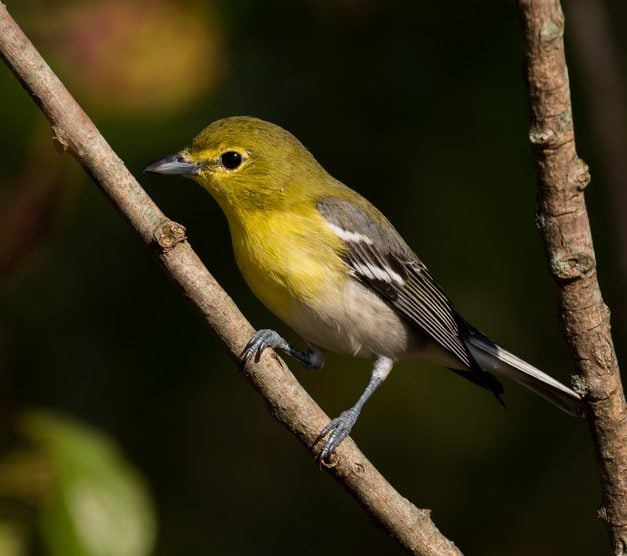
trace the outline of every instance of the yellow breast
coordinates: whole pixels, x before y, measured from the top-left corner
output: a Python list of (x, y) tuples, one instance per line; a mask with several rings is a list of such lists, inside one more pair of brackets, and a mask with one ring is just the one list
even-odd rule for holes
[(341, 242), (328, 227), (314, 207), (305, 207), (297, 211), (262, 211), (248, 212), (243, 219), (229, 219), (235, 257), (239, 268), (252, 291), (270, 310), (289, 324), (294, 304), (315, 307), (323, 297), (339, 288), (347, 278), (347, 270), (338, 253), (342, 248)]

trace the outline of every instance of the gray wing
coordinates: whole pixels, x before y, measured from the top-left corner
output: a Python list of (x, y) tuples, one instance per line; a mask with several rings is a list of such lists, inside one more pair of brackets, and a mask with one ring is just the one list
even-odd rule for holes
[[(497, 396), (504, 390), (498, 381), (479, 367), (472, 356), (464, 340), (470, 329), (446, 295), (431, 276), (426, 267), (401, 238), (391, 225), (381, 215), (382, 225), (352, 203), (339, 198), (325, 198), (317, 202), (318, 211), (346, 245), (345, 260), (355, 278), (376, 292), (414, 326), (429, 336), (471, 370), (477, 372), (470, 375), (466, 372), (458, 373), (474, 382), (493, 391)], [(388, 225), (392, 232), (384, 230)]]

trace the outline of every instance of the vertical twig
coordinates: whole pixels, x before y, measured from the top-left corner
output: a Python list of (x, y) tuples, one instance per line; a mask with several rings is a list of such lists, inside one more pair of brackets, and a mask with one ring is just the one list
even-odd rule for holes
[(537, 222), (542, 234), (551, 272), (558, 294), (563, 332), (575, 365), (574, 383), (588, 403), (588, 419), (595, 445), (603, 487), (603, 501), (599, 514), (606, 522), (612, 540), (614, 554), (627, 554), (627, 410), (610, 329), (609, 312), (603, 301), (597, 279), (594, 250), (583, 192), (590, 179), (587, 166), (576, 153), (567, 68), (563, 41), (564, 19), (559, 0), (518, 0), (517, 4), (522, 30), (525, 77), (527, 81), (531, 116), (530, 136), (538, 175), (538, 195)]

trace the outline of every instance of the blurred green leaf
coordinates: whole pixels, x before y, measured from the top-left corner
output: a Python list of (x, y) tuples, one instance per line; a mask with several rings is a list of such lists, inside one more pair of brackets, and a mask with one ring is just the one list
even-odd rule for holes
[(25, 535), (24, 527), (18, 524), (5, 521), (0, 523), (0, 554), (3, 556), (26, 556), (24, 535)]
[(24, 417), (23, 429), (27, 437), (37, 443), (49, 459), (56, 476), (48, 496), (42, 507), (41, 528), (44, 541), (52, 556), (142, 556), (151, 552), (155, 536), (155, 521), (149, 497), (142, 479), (123, 457), (112, 440), (101, 432), (64, 417), (45, 412), (33, 412)]

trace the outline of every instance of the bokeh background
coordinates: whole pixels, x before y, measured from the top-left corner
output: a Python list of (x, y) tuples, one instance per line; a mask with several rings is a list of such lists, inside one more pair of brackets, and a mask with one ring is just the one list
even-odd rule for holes
[[(144, 187), (169, 217), (186, 225), (192, 245), (255, 326), (285, 328), (254, 299), (235, 268), (224, 218), (211, 198), (188, 180), (140, 175), (147, 162), (180, 149), (209, 122), (228, 115), (253, 115), (281, 124), (300, 138), (333, 175), (362, 192), (390, 217), (471, 322), (508, 348), (566, 382), (571, 366), (560, 333), (553, 290), (534, 219), (535, 179), (527, 134), (528, 118), (516, 14), (512, 2), (417, 3), (408, 0), (192, 1), (156, 0), (7, 0), (6, 5)], [(79, 555), (401, 554), (398, 548), (275, 421), (177, 289), (173, 286), (129, 227), (70, 157), (55, 152), (47, 122), (4, 65), (0, 76), (0, 554), (11, 556), (38, 554)], [(599, 482), (587, 426), (509, 383), (504, 411), (490, 395), (440, 368), (419, 362), (401, 363), (367, 406), (352, 436), (395, 487), (420, 507), (431, 507), (436, 523), (465, 553), (487, 555), (592, 555), (607, 551), (605, 532), (595, 513), (600, 501)], [(602, 289), (612, 314), (618, 357), (626, 355), (627, 317), (624, 289), (627, 275), (625, 93), (627, 7), (623, 2), (565, 1), (568, 51), (579, 153), (591, 167), (593, 180), (587, 194)], [(331, 355), (324, 370), (315, 373), (292, 366), (302, 384), (332, 417), (352, 404), (368, 380), (369, 363)]]

